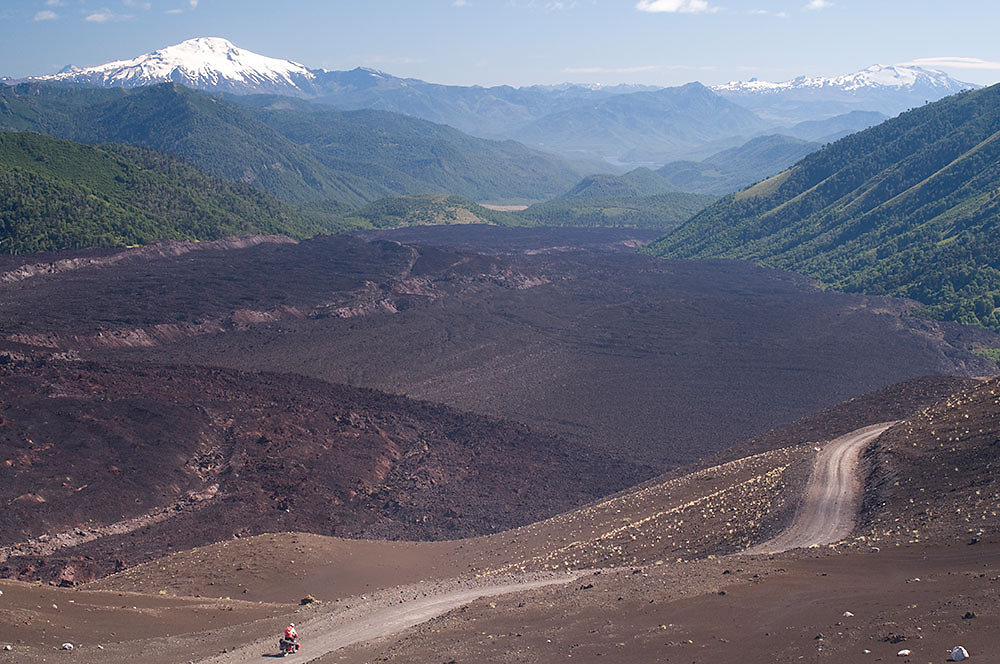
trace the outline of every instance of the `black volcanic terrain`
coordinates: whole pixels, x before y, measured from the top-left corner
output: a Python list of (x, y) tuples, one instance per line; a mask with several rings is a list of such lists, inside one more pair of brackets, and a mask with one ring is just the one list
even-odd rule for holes
[[(36, 287), (33, 302), (64, 295), (75, 304), (75, 324), (146, 345), (125, 352), (130, 358), (294, 373), (396, 393), (508, 419), (661, 469), (684, 463), (858, 394), (924, 374), (987, 375), (995, 365), (967, 352), (973, 343), (997, 338), (987, 333), (913, 319), (902, 301), (819, 292), (804, 278), (734, 262), (667, 262), (623, 252), (569, 251), (570, 237), (539, 235), (535, 246), (560, 250), (488, 257), (466, 251), (332, 238), (187, 259), (176, 263), (150, 263), (117, 273), (115, 290), (103, 288), (100, 276), (79, 274)], [(502, 252), (502, 237), (489, 230), (480, 247)], [(179, 335), (176, 324), (187, 325), (188, 332), (226, 330), (159, 343)], [(174, 303), (162, 309), (156, 299), (170, 289)], [(20, 324), (27, 336), (53, 332)], [(354, 281), (353, 290), (344, 290), (345, 275)], [(297, 278), (296, 273), (313, 275), (308, 283)]]
[(0, 366), (0, 499), (6, 507), (0, 517), (0, 572), (5, 576), (57, 576), (70, 565), (77, 581), (114, 570), (116, 560), (131, 564), (160, 552), (206, 544), (238, 534), (295, 530), (354, 537), (428, 539), (469, 536), (522, 525), (604, 496), (648, 476), (648, 469), (583, 452), (552, 436), (534, 434), (527, 428), (368, 390), (331, 385), (309, 378), (186, 367), (110, 367), (93, 363), (9, 359)]
[[(846, 661), (866, 648), (884, 660), (904, 645), (931, 658), (959, 639), (980, 654), (993, 633), (998, 542), (988, 532), (996, 517), (997, 380), (977, 381), (997, 367), (970, 350), (1000, 345), (990, 332), (916, 319), (907, 301), (823, 292), (801, 277), (727, 261), (671, 262), (634, 254), (634, 231), (414, 229), (375, 238), (325, 237), (298, 243), (275, 237), (0, 258), (0, 576), (73, 586), (102, 577), (78, 590), (0, 580), (8, 608), (0, 611), (0, 641), (12, 643), (17, 661), (46, 661), (69, 638), (80, 661), (253, 662), (269, 647), (255, 641), (290, 620), (303, 624), (309, 656), (325, 661), (555, 661), (702, 659), (734, 662), (743, 643), (753, 645), (752, 662), (834, 653)], [(842, 545), (767, 556), (740, 555), (793, 523), (814, 464), (845, 431), (899, 419), (866, 454), (863, 520)], [(441, 600), (460, 607), (392, 640), (336, 649), (336, 624), (381, 628), (394, 612), (421, 611)], [(509, 579), (540, 583), (576, 568), (573, 582), (470, 601)], [(307, 593), (320, 601), (297, 606)]]
[[(800, 277), (732, 262), (669, 262), (631, 253), (643, 236), (626, 230), (468, 228), (407, 230), (396, 240), (333, 236), (296, 243), (277, 237), (157, 245), (137, 249), (4, 257), (0, 262), (0, 497), (7, 505), (0, 523), (0, 572), (9, 577), (83, 580), (177, 549), (268, 531), (299, 530), (325, 535), (424, 540), (487, 534), (561, 513), (702, 458), (851, 396), (926, 374), (985, 375), (996, 369), (969, 349), (999, 343), (990, 333), (912, 319), (907, 302), (822, 292)], [(800, 426), (797, 441), (868, 420), (895, 417), (960, 386), (923, 380), (875, 399), (896, 406), (876, 413), (848, 405)], [(781, 437), (757, 439), (757, 449), (776, 449), (787, 442)]]
[[(177, 256), (145, 250), (105, 267), (93, 265), (11, 281), (0, 287), (3, 335), (9, 342), (109, 362), (123, 359), (297, 374), (410, 396), (525, 424), (605, 453), (665, 471), (857, 394), (924, 374), (986, 375), (996, 370), (993, 364), (968, 352), (973, 344), (1000, 345), (990, 333), (913, 319), (904, 301), (821, 292), (803, 278), (734, 262), (668, 262), (623, 251), (573, 250), (573, 232), (567, 231), (460, 229), (459, 243), (495, 254), (334, 236), (296, 243), (268, 242), (239, 249), (195, 246)], [(621, 248), (635, 233), (582, 233), (584, 246)], [(432, 229), (432, 240), (443, 243), (442, 230)]]

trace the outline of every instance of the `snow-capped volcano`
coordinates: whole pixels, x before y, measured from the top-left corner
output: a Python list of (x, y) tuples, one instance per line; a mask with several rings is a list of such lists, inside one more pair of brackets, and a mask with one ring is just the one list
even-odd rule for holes
[(855, 73), (832, 77), (811, 77), (801, 76), (788, 81), (776, 83), (752, 79), (748, 81), (734, 81), (712, 88), (717, 92), (762, 94), (795, 90), (837, 90), (849, 92), (890, 88), (903, 89), (924, 89), (940, 91), (943, 96), (979, 86), (955, 80), (942, 71), (903, 65), (874, 65)]
[(256, 93), (265, 92), (298, 95), (310, 94), (316, 74), (303, 65), (295, 62), (263, 56), (237, 47), (224, 38), (208, 37), (193, 39), (128, 60), (117, 61), (89, 68), (72, 68), (53, 75), (37, 77), (33, 80), (70, 82), (106, 87), (135, 87), (165, 82), (177, 82), (192, 88), (240, 93)]

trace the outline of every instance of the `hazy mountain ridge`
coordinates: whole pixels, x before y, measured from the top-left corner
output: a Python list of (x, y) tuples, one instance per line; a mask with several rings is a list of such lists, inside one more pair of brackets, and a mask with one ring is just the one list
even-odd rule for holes
[(624, 161), (637, 162), (661, 162), (700, 153), (706, 156), (722, 148), (738, 145), (754, 134), (766, 130), (768, 125), (750, 111), (719, 97), (698, 82), (679, 87), (612, 97), (597, 103), (546, 116), (518, 131), (517, 138), (523, 142), (562, 153), (573, 152), (607, 157), (616, 156)]
[(875, 111), (866, 111), (857, 110), (820, 120), (806, 120), (784, 129), (779, 132), (802, 140), (823, 143), (833, 142), (853, 133), (867, 129), (889, 119), (885, 114)]
[(424, 193), (453, 193), (476, 199), (499, 198), (545, 198), (561, 192), (578, 180), (579, 174), (556, 157), (539, 153), (517, 144), (476, 139), (451, 128), (396, 114), (374, 111), (343, 113), (324, 107), (289, 110), (271, 110), (237, 104), (172, 83), (130, 90), (107, 90), (38, 84), (0, 88), (0, 128), (35, 131), (82, 142), (115, 142), (141, 145), (180, 156), (217, 176), (249, 184), (294, 203), (324, 204), (329, 209), (356, 207), (385, 196)]
[(772, 135), (755, 138), (740, 147), (722, 151), (699, 162), (681, 161), (669, 163), (655, 171), (673, 186), (680, 190), (707, 194), (722, 195), (734, 192), (748, 185), (776, 174), (822, 146), (820, 144), (782, 135)]

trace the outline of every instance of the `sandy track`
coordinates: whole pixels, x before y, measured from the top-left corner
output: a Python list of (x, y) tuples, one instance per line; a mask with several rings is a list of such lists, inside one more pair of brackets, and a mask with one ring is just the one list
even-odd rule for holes
[[(303, 649), (288, 661), (303, 663), (313, 661), (329, 653), (348, 646), (392, 635), (432, 619), (481, 598), (506, 594), (570, 582), (590, 572), (580, 571), (574, 573), (536, 578), (531, 580), (443, 591), (426, 597), (420, 597), (390, 605), (370, 599), (353, 609), (322, 614), (297, 624), (303, 637)], [(237, 664), (247, 662), (257, 662), (276, 653), (279, 633), (203, 661), (199, 664)]]
[(853, 431), (828, 443), (818, 454), (813, 472), (808, 484), (804, 502), (795, 517), (791, 526), (775, 538), (746, 550), (748, 554), (770, 554), (836, 542), (848, 535), (854, 527), (859, 500), (860, 484), (857, 473), (860, 454), (867, 445), (895, 423), (891, 422), (872, 425)]

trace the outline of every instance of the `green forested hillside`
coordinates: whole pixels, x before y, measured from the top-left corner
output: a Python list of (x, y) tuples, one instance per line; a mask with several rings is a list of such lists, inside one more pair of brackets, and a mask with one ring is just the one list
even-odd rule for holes
[(280, 233), (300, 238), (328, 229), (311, 222), (273, 198), (249, 186), (208, 176), (181, 160), (143, 148), (115, 145), (90, 146), (26, 132), (1, 132), (0, 137), (0, 251), (17, 253), (100, 246), (121, 246), (146, 243), (160, 239), (213, 239), (236, 234)]
[(572, 189), (558, 198), (560, 200), (610, 199), (637, 198), (677, 192), (678, 190), (659, 174), (642, 166), (622, 175), (599, 174), (591, 175), (583, 179)]
[(925, 304), (927, 314), (1000, 330), (1000, 94), (1000, 85), (962, 94), (917, 109), (815, 152), (787, 171), (718, 202), (647, 248), (659, 256), (689, 258), (724, 257), (750, 260), (811, 275), (823, 283), (842, 290), (911, 297)]
[(678, 191), (660, 175), (646, 168), (638, 168), (622, 175), (599, 174), (588, 176), (567, 192), (551, 200), (533, 205), (514, 214), (525, 223), (544, 226), (613, 227), (672, 229), (714, 201), (715, 197)]
[(586, 198), (558, 199), (533, 205), (521, 212), (515, 213), (533, 225), (558, 226), (646, 228), (666, 230), (675, 228), (715, 200), (712, 196), (682, 192), (676, 192), (651, 196), (628, 198)]
[(522, 225), (526, 223), (514, 214), (488, 209), (461, 197), (448, 195), (424, 195), (388, 198), (373, 202), (351, 215), (348, 220), (359, 226), (377, 228), (392, 228), (413, 225), (493, 224), (498, 225)]

